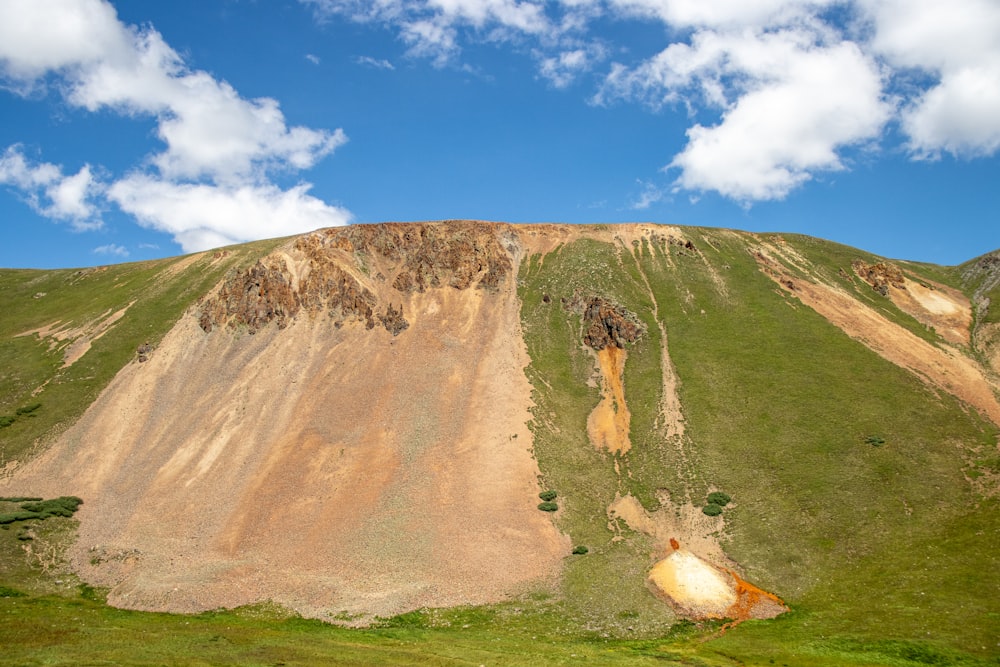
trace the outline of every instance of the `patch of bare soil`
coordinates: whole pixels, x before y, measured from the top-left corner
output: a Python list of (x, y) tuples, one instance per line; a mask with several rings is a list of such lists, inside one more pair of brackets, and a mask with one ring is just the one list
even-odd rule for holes
[[(328, 233), (311, 246), (292, 243), (269, 259), (263, 271), (230, 281), (226, 300), (185, 318), (167, 335), (148, 362), (125, 367), (82, 419), (51, 448), (19, 470), (3, 492), (82, 496), (80, 537), (72, 553), (73, 564), (89, 583), (111, 587), (110, 603), (127, 608), (190, 612), (271, 600), (312, 617), (328, 619), (343, 612), (368, 618), (422, 607), (494, 602), (556, 576), (571, 544), (537, 508), (538, 475), (528, 423), (531, 400), (515, 285), (520, 250), (501, 226), (473, 226), (455, 233), (485, 249), (499, 238), (511, 270), (490, 272), (498, 257), (475, 267), (411, 267), (391, 249), (407, 242), (417, 248), (451, 247), (436, 241), (449, 230), (418, 225), (368, 229), (353, 227), (351, 238)], [(391, 306), (409, 324), (405, 330), (365, 325), (365, 308), (377, 317)], [(402, 291), (391, 286), (404, 270), (420, 288)], [(314, 285), (309, 293), (270, 291), (270, 286), (290, 285)], [(290, 303), (301, 309), (280, 328), (275, 320)], [(495, 281), (489, 289), (453, 287), (455, 280), (467, 285)], [(213, 329), (207, 334), (198, 322), (207, 313)], [(358, 234), (381, 234), (374, 241)]]
[(619, 536), (624, 528), (647, 535), (653, 539), (658, 554), (663, 557), (670, 553), (672, 539), (681, 541), (690, 550), (702, 558), (721, 567), (736, 567), (735, 563), (726, 556), (718, 541), (718, 535), (723, 531), (724, 523), (722, 516), (710, 517), (704, 514), (699, 507), (687, 502), (676, 503), (662, 490), (659, 495), (662, 508), (652, 513), (646, 511), (638, 500), (629, 494), (618, 496), (608, 508), (609, 529)]
[(735, 564), (723, 552), (717, 539), (722, 523), (721, 517), (709, 517), (689, 503), (679, 506), (672, 505), (667, 497), (661, 498), (664, 508), (654, 513), (648, 513), (633, 496), (618, 497), (608, 508), (609, 527), (620, 531), (619, 521), (624, 521), (628, 528), (652, 537), (661, 556), (648, 572), (647, 585), (656, 596), (671, 605), (679, 614), (692, 619), (729, 618), (737, 622), (754, 618), (773, 618), (788, 609), (779, 598), (743, 580), (735, 571)]
[(83, 357), (90, 348), (93, 342), (99, 339), (117, 323), (134, 303), (134, 301), (115, 313), (109, 310), (98, 317), (79, 327), (73, 327), (58, 321), (42, 327), (17, 334), (16, 336), (36, 335), (41, 339), (49, 339), (49, 350), (62, 349), (63, 357), (63, 364), (61, 368), (67, 368)]
[(912, 372), (931, 386), (944, 390), (973, 407), (995, 424), (1000, 425), (1000, 406), (993, 387), (974, 360), (953, 349), (936, 347), (883, 316), (838, 287), (793, 277), (784, 271), (780, 264), (761, 251), (757, 256), (763, 270), (786, 291), (814, 310), (856, 340), (861, 342), (887, 360)]
[(972, 311), (971, 304), (967, 297), (957, 290), (943, 285), (916, 282), (905, 277), (903, 289), (889, 289), (889, 295), (895, 305), (926, 326), (933, 328), (940, 336), (949, 342), (958, 345), (970, 346), (970, 334), (972, 322)]
[(629, 432), (631, 415), (625, 401), (623, 382), (623, 374), (627, 351), (610, 345), (596, 353), (600, 378), (601, 400), (588, 417), (587, 426), (588, 436), (595, 447), (619, 454), (627, 453), (631, 447)]

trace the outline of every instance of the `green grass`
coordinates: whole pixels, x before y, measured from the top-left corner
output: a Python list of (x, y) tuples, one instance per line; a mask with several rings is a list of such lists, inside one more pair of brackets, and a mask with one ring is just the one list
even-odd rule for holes
[[(688, 230), (703, 258), (671, 252), (670, 261), (643, 241), (639, 257), (590, 240), (573, 243), (540, 261), (532, 257), (522, 269), (523, 320), (531, 365), (527, 371), (535, 389), (534, 445), (545, 484), (561, 490), (560, 526), (577, 543), (587, 543), (594, 557), (567, 562), (563, 592), (570, 610), (586, 623), (586, 604), (607, 610), (606, 620), (630, 606), (644, 632), (671, 625), (671, 613), (646, 605), (643, 578), (651, 562), (651, 546), (643, 536), (626, 533), (626, 541), (612, 543), (605, 510), (616, 493), (633, 493), (649, 511), (657, 510), (656, 489), (702, 505), (710, 488), (725, 488), (739, 503), (726, 507), (725, 551), (742, 565), (749, 579), (810, 613), (792, 617), (810, 625), (787, 631), (790, 645), (846, 633), (865, 646), (877, 641), (933, 642), (943, 650), (1000, 656), (994, 629), (1000, 603), (995, 535), (1000, 524), (999, 508), (976, 493), (965, 477), (995, 453), (998, 431), (948, 395), (932, 391), (911, 374), (882, 359), (781, 290), (757, 268), (744, 235), (712, 230)], [(647, 334), (630, 349), (625, 368), (625, 396), (632, 414), (632, 451), (618, 459), (621, 476), (614, 474), (614, 457), (595, 451), (586, 438), (585, 418), (597, 402), (597, 390), (587, 386), (594, 362), (579, 345), (579, 320), (559, 306), (559, 298), (579, 289), (593, 291), (632, 310), (647, 326)], [(659, 337), (643, 275), (649, 280), (679, 380), (686, 421), (686, 465), (668, 445), (655, 424), (659, 390)], [(786, 240), (813, 263), (813, 270), (834, 277), (855, 258), (877, 259), (837, 244), (788, 236)], [(936, 336), (865, 285), (848, 286), (861, 300), (928, 340)], [(905, 270), (913, 276), (943, 282), (955, 277), (948, 271), (907, 264)], [(885, 441), (879, 448), (865, 442), (873, 432)], [(715, 276), (723, 277), (729, 296), (717, 287)], [(551, 305), (541, 302), (542, 292), (554, 295)]]

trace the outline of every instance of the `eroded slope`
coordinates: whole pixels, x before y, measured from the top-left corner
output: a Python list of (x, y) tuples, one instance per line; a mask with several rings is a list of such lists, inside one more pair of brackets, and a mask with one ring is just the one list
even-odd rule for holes
[(313, 616), (389, 614), (418, 607), (489, 602), (555, 575), (569, 544), (536, 508), (538, 487), (527, 422), (530, 396), (514, 281), (520, 253), (516, 238), (499, 225), (472, 224), (359, 227), (321, 232), (297, 239), (244, 272), (232, 274), (195, 312), (182, 319), (147, 363), (127, 366), (77, 425), (18, 476), (14, 488), (59, 489), (86, 498), (74, 562), (89, 581), (113, 587), (108, 600), (121, 607), (192, 612), (270, 599)]

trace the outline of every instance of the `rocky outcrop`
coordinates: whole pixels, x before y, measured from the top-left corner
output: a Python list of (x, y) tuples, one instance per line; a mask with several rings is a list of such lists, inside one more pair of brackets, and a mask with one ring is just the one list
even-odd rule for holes
[(252, 333), (275, 320), (279, 328), (284, 328), (300, 309), (300, 298), (292, 289), (290, 280), (284, 265), (272, 259), (266, 264), (261, 260), (247, 270), (228, 274), (216, 295), (202, 303), (198, 322), (207, 333), (226, 322), (232, 328), (245, 327)]
[(852, 262), (852, 267), (857, 274), (883, 296), (888, 296), (889, 286), (904, 290), (906, 289), (904, 276), (899, 268), (886, 262), (880, 262), (870, 265), (860, 260)]
[(357, 226), (350, 228), (347, 233), (352, 245), (365, 252), (376, 253), (385, 259), (399, 263), (398, 271), (391, 285), (401, 293), (423, 292), (429, 289), (447, 286), (457, 289), (467, 289), (473, 286), (481, 289), (496, 290), (513, 268), (510, 256), (501, 244), (496, 231), (497, 226), (487, 223), (455, 221), (432, 225), (399, 225)]
[(387, 330), (395, 336), (408, 328), (409, 324), (403, 315), (401, 303), (398, 310), (390, 303), (387, 307), (385, 314), (379, 316), (379, 319)]
[(626, 343), (635, 342), (643, 332), (643, 328), (634, 315), (620, 306), (615, 305), (600, 297), (592, 297), (586, 302), (583, 311), (584, 334), (583, 339), (585, 344), (595, 350), (599, 351), (610, 346), (624, 349)]
[[(273, 322), (282, 329), (301, 311), (312, 313), (327, 312), (338, 328), (348, 322), (363, 322), (369, 330), (379, 322), (395, 336), (410, 326), (402, 313), (402, 304), (396, 310), (390, 297), (382, 310), (375, 283), (386, 283), (401, 296), (440, 288), (497, 290), (514, 269), (509, 249), (501, 242), (506, 225), (466, 221), (451, 221), (440, 223), (358, 225), (322, 230), (297, 238), (289, 252), (293, 257), (274, 254), (245, 270), (229, 274), (215, 295), (201, 303), (198, 322), (207, 333), (221, 326), (247, 329), (251, 334)], [(294, 272), (289, 268), (288, 261), (303, 265)], [(376, 266), (377, 271), (371, 280), (364, 280)]]

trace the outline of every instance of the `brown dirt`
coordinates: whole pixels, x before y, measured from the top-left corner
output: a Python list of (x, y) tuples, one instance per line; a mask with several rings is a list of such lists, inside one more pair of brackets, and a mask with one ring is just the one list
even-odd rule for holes
[(133, 301), (119, 311), (113, 312), (109, 310), (96, 318), (79, 327), (74, 327), (57, 321), (36, 329), (23, 332), (15, 336), (35, 335), (42, 339), (49, 339), (49, 350), (63, 349), (63, 364), (61, 368), (67, 368), (83, 357), (90, 348), (93, 342), (101, 338), (124, 316)]
[[(493, 289), (427, 288), (403, 292), (390, 286), (406, 264), (366, 247), (367, 274), (354, 264), (356, 253), (333, 247), (338, 266), (375, 297), (377, 314), (396, 303), (410, 324), (397, 335), (328, 309), (304, 310), (284, 323), (232, 330), (220, 318), (206, 335), (194, 314), (185, 317), (163, 340), (148, 362), (125, 367), (81, 420), (47, 451), (21, 469), (3, 491), (82, 496), (80, 537), (72, 553), (73, 564), (90, 583), (112, 587), (108, 601), (120, 607), (187, 612), (235, 606), (269, 599), (310, 616), (328, 619), (337, 614), (388, 615), (420, 607), (487, 603), (551, 581), (571, 544), (537, 508), (538, 478), (528, 427), (531, 388), (523, 372), (528, 360), (522, 339), (514, 279), (521, 251), (504, 227), (485, 225), (466, 230), (485, 244), (503, 242), (510, 269), (498, 276), (488, 261), (474, 273), (421, 274), (426, 282), (497, 276)], [(291, 243), (266, 261), (299, 287), (323, 269), (307, 251)], [(235, 301), (255, 309), (263, 302), (238, 296)]]
[(666, 492), (660, 492), (658, 498), (662, 506), (658, 511), (651, 513), (646, 511), (638, 500), (629, 494), (617, 497), (608, 508), (609, 529), (620, 534), (622, 529), (618, 522), (622, 520), (629, 529), (652, 537), (658, 554), (665, 555), (678, 547), (672, 547), (672, 541), (679, 540), (688, 549), (707, 561), (726, 568), (736, 567), (736, 563), (728, 558), (721, 547), (718, 538), (724, 527), (723, 516), (711, 517), (704, 514), (700, 508), (690, 503), (674, 503)]
[(967, 297), (959, 291), (940, 284), (920, 283), (904, 278), (904, 289), (889, 289), (889, 295), (895, 305), (926, 326), (933, 328), (937, 334), (949, 342), (958, 345), (969, 346), (972, 321), (972, 307)]

